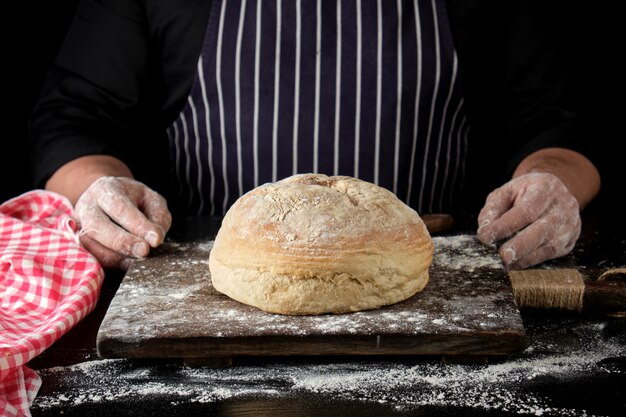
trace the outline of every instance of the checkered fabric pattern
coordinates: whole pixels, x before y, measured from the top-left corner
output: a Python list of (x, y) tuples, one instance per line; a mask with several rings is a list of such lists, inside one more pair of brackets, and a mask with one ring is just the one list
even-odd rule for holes
[(29, 408), (41, 384), (39, 376), (24, 364), (41, 353), (89, 313), (96, 305), (104, 275), (103, 270), (94, 257), (80, 246), (75, 223), (71, 217), (72, 208), (68, 200), (57, 194), (39, 190), (29, 192), (0, 205), (0, 416), (30, 416)]

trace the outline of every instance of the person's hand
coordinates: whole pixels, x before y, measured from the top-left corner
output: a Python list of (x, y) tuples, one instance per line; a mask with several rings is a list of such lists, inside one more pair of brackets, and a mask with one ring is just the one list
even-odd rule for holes
[(81, 230), (80, 235), (81, 242), (100, 262), (104, 267), (127, 269), (133, 258), (146, 257), (151, 247), (156, 247), (162, 243), (171, 223), (171, 216), (164, 198), (143, 184), (130, 178), (108, 176), (99, 178), (90, 185), (81, 196), (75, 205), (74, 216)]
[(581, 222), (578, 202), (559, 178), (549, 173), (529, 173), (516, 178), (489, 194), (484, 207), (478, 217), (478, 239), (486, 244), (493, 244), (504, 239), (510, 239), (498, 249), (506, 270), (522, 269), (544, 261), (562, 256), (570, 252), (580, 234)]

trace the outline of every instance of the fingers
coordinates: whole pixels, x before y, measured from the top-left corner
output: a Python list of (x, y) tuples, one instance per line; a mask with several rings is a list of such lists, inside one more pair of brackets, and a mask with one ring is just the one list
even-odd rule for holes
[(510, 187), (505, 185), (489, 194), (484, 207), (480, 212), (478, 218), (479, 230), (484, 227), (490, 224), (508, 210), (509, 210), (513, 203), (513, 200)]
[[(171, 223), (171, 219), (165, 200), (158, 194), (139, 182), (130, 179), (120, 180), (113, 177), (103, 182), (103, 192), (99, 193), (97, 197), (98, 206), (102, 208), (103, 212), (124, 229), (133, 235), (146, 241), (150, 246), (155, 247), (161, 244)], [(150, 213), (145, 213), (140, 210), (150, 208)]]
[(552, 242), (543, 244), (521, 257), (516, 261), (508, 265), (504, 265), (506, 270), (515, 270), (524, 269), (536, 265), (545, 261), (563, 256), (570, 252), (573, 248), (577, 239), (577, 235), (576, 238), (571, 239), (565, 246), (561, 247), (555, 246)]
[(144, 185), (129, 178), (103, 177), (94, 182), (82, 195), (76, 205), (74, 215), (81, 228), (81, 241), (85, 247), (96, 256), (105, 267), (120, 267), (126, 270), (131, 259), (147, 256), (151, 246), (156, 247), (162, 243), (171, 224), (171, 217), (165, 199)]
[(551, 232), (549, 223), (546, 219), (542, 219), (527, 227), (500, 247), (499, 252), (506, 270), (512, 265), (527, 257), (530, 253), (535, 251), (538, 247), (542, 246), (546, 243)]
[(566, 255), (571, 251), (580, 234), (581, 223), (579, 215), (564, 224), (560, 222), (557, 215), (552, 214), (541, 218), (527, 227), (500, 247), (499, 252), (506, 270), (520, 269), (535, 265), (544, 261)]
[(487, 198), (486, 204), (479, 214), (478, 221), (479, 227), (477, 231), (479, 240), (486, 244), (491, 244), (508, 237), (525, 227), (534, 220), (533, 216), (528, 211), (528, 206), (524, 204), (518, 204), (516, 200), (519, 193), (515, 186), (516, 182), (511, 182), (491, 193)]
[(161, 195), (146, 187), (143, 190), (142, 201), (141, 199), (140, 207), (147, 219), (157, 226), (156, 236), (148, 236), (147, 240), (153, 248), (162, 243), (166, 234), (170, 227), (172, 222), (172, 218), (167, 206), (166, 200)]
[(149, 250), (149, 246), (147, 242), (141, 238), (127, 231), (112, 221), (107, 214), (102, 211), (99, 206), (91, 206), (87, 208), (80, 207), (77, 209), (80, 214), (80, 222), (83, 233), (98, 242), (103, 246), (126, 257), (130, 256), (139, 257), (147, 256)]
[(528, 210), (527, 206), (514, 206), (500, 217), (489, 224), (478, 230), (479, 236), (484, 243), (490, 244), (509, 237), (530, 224), (537, 219), (535, 214)]
[(548, 174), (529, 174), (517, 178), (509, 182), (489, 195), (485, 205), (478, 219), (479, 228), (477, 232), (479, 240), (487, 244), (492, 244), (498, 241), (509, 237), (541, 217), (554, 201), (554, 195), (552, 191), (555, 185), (553, 176)]
[(100, 244), (96, 240), (85, 234), (84, 234), (79, 237), (84, 248), (94, 255), (101, 265), (106, 268), (127, 270), (130, 264), (130, 259), (120, 253), (114, 251)]
[(536, 265), (542, 262), (564, 256), (572, 250), (580, 234), (581, 228), (580, 216), (576, 213), (576, 217), (572, 217), (560, 223), (557, 215), (552, 215), (542, 218), (525, 229), (500, 247), (499, 252), (506, 270), (521, 269)]
[[(533, 173), (521, 176), (511, 181), (504, 186), (490, 194), (479, 219), (478, 237), (483, 242), (489, 244), (512, 237), (500, 247), (499, 252), (506, 269), (517, 269), (526, 267), (567, 254), (573, 247), (580, 233), (580, 214), (575, 198), (558, 178), (550, 174)], [(508, 189), (508, 194), (502, 191)]]

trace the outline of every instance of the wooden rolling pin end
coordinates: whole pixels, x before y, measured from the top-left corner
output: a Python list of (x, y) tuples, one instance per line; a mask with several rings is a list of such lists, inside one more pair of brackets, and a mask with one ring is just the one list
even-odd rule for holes
[(428, 230), (431, 234), (444, 232), (449, 230), (453, 226), (454, 220), (452, 216), (448, 214), (425, 214), (420, 216)]
[(585, 311), (590, 311), (601, 312), (613, 317), (626, 317), (626, 280), (625, 282), (622, 275), (621, 279), (618, 275), (610, 275), (603, 279), (595, 281), (587, 281), (585, 287), (585, 291), (583, 299), (583, 307)]

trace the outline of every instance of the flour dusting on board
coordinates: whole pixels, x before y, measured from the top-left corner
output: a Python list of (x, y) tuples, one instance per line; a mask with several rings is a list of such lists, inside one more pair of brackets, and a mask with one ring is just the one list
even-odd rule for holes
[(464, 271), (470, 273), (481, 268), (498, 269), (502, 270), (502, 264), (494, 248), (483, 246), (474, 235), (455, 235), (457, 236), (434, 237), (433, 241), (435, 248), (435, 254), (433, 262), (433, 266), (440, 266), (448, 269)]
[(348, 314), (293, 317), (268, 313), (242, 304), (219, 293), (212, 287), (208, 259), (213, 242), (165, 244), (157, 258), (141, 260), (134, 264), (119, 289), (103, 322), (99, 336), (126, 343), (163, 338), (189, 338), (208, 337), (215, 338), (271, 336), (359, 335), (371, 338), (377, 349), (389, 346), (389, 336), (435, 334), (473, 334), (486, 331), (505, 332), (513, 328), (522, 329), (522, 323), (496, 251), (481, 244), (473, 234), (434, 238), (435, 254), (429, 282), (425, 290), (406, 301), (379, 309)]
[[(488, 365), (443, 365), (437, 362), (360, 360), (352, 363), (293, 363), (285, 362), (238, 366), (218, 369), (184, 367), (172, 364), (152, 367), (124, 360), (102, 360), (82, 363), (68, 367), (56, 367), (40, 371), (44, 384), (32, 410), (62, 409), (83, 404), (139, 404), (162, 396), (173, 409), (182, 404), (197, 403), (213, 403), (225, 400), (260, 398), (287, 401), (297, 395), (311, 402), (341, 400), (362, 404), (374, 403), (389, 406), (391, 410), (416, 410), (421, 406), (463, 407), (540, 416), (545, 415), (573, 416), (588, 415), (587, 411), (550, 403), (540, 395), (535, 394), (537, 384), (557, 384), (561, 381), (572, 381), (589, 374), (624, 374), (624, 368), (606, 365), (608, 359), (625, 355), (623, 342), (603, 337), (604, 323), (589, 322), (562, 329), (558, 325), (548, 330), (524, 352), (505, 361)], [(572, 344), (572, 349), (566, 353), (559, 352), (550, 342), (550, 338), (559, 333)], [(56, 388), (49, 388), (45, 381), (54, 377)]]

